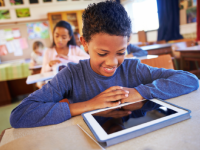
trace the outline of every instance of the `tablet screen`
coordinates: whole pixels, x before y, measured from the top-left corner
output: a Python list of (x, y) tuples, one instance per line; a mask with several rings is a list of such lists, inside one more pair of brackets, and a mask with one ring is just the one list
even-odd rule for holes
[(107, 110), (92, 114), (92, 115), (95, 119), (105, 131), (108, 134), (114, 133), (131, 127), (135, 126), (154, 120), (167, 116), (177, 113), (177, 112), (171, 109), (161, 105), (149, 100), (146, 100), (139, 102), (128, 105), (125, 106)]

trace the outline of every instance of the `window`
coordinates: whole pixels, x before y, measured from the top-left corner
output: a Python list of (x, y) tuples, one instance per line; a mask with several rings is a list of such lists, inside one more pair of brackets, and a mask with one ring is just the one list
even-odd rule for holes
[(156, 0), (136, 0), (133, 2), (129, 3), (124, 6), (128, 14), (131, 19), (132, 23), (132, 31), (133, 33), (137, 33), (139, 31), (143, 30), (147, 31), (152, 30), (157, 30), (159, 26), (158, 15), (157, 8), (157, 4)]

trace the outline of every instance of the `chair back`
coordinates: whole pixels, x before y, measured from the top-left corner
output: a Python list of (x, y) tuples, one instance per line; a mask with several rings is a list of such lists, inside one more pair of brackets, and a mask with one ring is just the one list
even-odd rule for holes
[(138, 41), (141, 42), (147, 43), (145, 42), (147, 42), (147, 38), (146, 33), (143, 29), (142, 31), (138, 31)]
[(180, 43), (175, 43), (171, 46), (173, 58), (174, 57), (179, 59), (180, 57), (180, 52), (178, 52), (175, 50), (182, 48), (186, 48), (187, 47), (187, 43), (185, 42), (178, 42)]
[(162, 41), (156, 41), (155, 44), (166, 44), (166, 41), (164, 40), (160, 40)]
[(174, 69), (173, 63), (171, 57), (171, 55), (169, 54), (165, 55), (160, 55), (156, 58), (148, 59), (141, 60), (141, 62), (150, 66), (160, 68), (170, 69)]

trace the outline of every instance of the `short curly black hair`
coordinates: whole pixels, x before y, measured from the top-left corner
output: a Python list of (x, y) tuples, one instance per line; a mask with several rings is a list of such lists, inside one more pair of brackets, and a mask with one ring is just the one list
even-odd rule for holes
[(83, 13), (82, 17), (83, 21), (83, 36), (86, 42), (88, 42), (91, 40), (91, 36), (97, 33), (106, 33), (110, 35), (125, 36), (130, 37), (132, 25), (131, 26), (131, 21), (129, 17), (123, 6), (119, 3), (118, 3), (113, 0), (106, 0), (108, 1), (98, 3), (96, 4), (91, 4), (87, 7)]

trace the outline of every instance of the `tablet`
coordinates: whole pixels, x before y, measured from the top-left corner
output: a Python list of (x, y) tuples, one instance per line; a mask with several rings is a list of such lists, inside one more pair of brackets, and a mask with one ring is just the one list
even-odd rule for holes
[(185, 109), (165, 101), (156, 99), (150, 100), (144, 100), (139, 102), (125, 103), (115, 107), (106, 108), (92, 111), (88, 112), (82, 114), (84, 120), (94, 135), (98, 142), (105, 142), (107, 146), (108, 146), (139, 136), (170, 125), (190, 118), (190, 110)]

